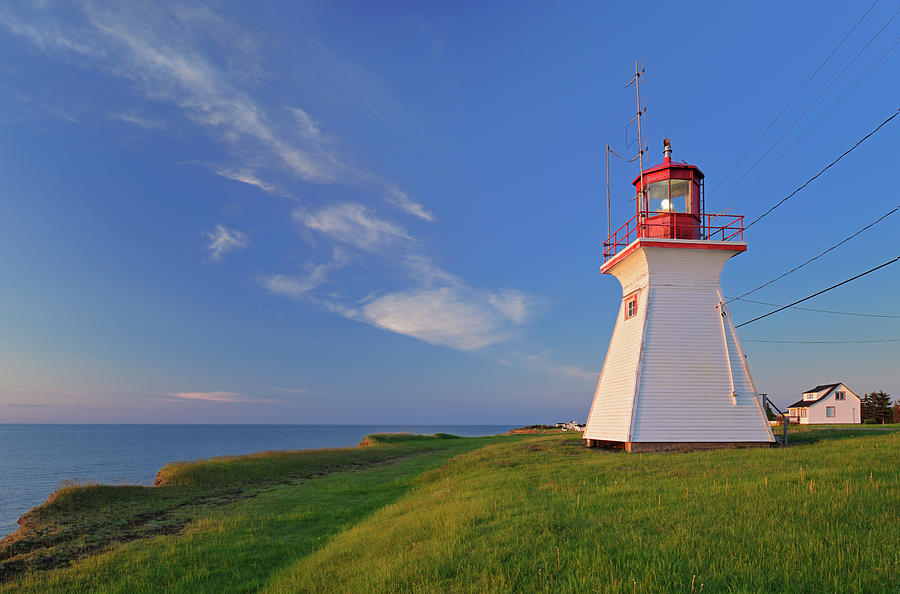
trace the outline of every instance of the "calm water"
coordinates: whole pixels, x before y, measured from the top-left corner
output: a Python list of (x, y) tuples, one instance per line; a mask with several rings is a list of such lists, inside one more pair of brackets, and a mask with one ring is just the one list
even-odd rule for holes
[(0, 425), (0, 537), (15, 530), (17, 519), (29, 509), (41, 503), (64, 481), (86, 481), (112, 483), (151, 484), (158, 470), (168, 462), (274, 450), (356, 446), (369, 433), (404, 432), (429, 434), (443, 432), (467, 436), (488, 435), (508, 431), (512, 426), (386, 425), (46, 425)]

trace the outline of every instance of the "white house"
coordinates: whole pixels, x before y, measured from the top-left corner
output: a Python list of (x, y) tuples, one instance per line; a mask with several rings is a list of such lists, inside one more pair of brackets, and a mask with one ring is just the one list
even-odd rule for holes
[(832, 423), (849, 424), (861, 422), (860, 412), (861, 404), (861, 399), (841, 382), (836, 384), (820, 385), (804, 392), (801, 400), (788, 406), (789, 422), (804, 424), (825, 424)]

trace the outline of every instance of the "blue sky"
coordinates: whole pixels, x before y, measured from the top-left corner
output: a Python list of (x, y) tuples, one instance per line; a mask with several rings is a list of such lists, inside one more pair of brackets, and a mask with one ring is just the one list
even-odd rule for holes
[[(900, 92), (897, 3), (880, 1), (751, 153), (738, 159), (869, 7), (868, 3), (654, 3), (638, 11), (629, 3), (581, 3), (231, 2), (133, 2), (4, 3), (0, 10), (0, 156), (4, 286), (0, 299), (0, 422), (525, 423), (586, 418), (622, 294), (616, 279), (599, 274), (606, 228), (604, 145), (629, 158), (625, 128), (635, 109), (629, 82), (635, 57), (645, 59), (648, 162), (660, 161), (662, 137), (671, 137), (676, 157), (699, 165), (707, 175), (707, 204), (738, 202), (733, 211), (755, 218), (896, 111)], [(896, 163), (899, 117), (748, 233), (749, 251), (728, 263), (722, 278), (725, 294), (744, 292), (815, 254), (900, 204)], [(787, 311), (740, 329), (758, 387), (785, 404), (813, 384), (842, 380), (858, 393), (882, 389), (900, 397), (900, 344), (764, 344), (754, 340), (864, 340), (900, 338), (900, 320)], [(785, 304), (897, 256), (896, 214), (810, 266), (752, 295), (760, 301)], [(812, 308), (899, 315), (900, 269), (897, 264), (804, 304)], [(613, 227), (629, 218), (636, 163), (612, 162)], [(739, 322), (769, 310), (767, 305), (733, 302), (732, 313)], [(811, 108), (754, 169), (749, 168), (821, 93)], [(764, 176), (771, 163), (800, 138), (792, 150)]]

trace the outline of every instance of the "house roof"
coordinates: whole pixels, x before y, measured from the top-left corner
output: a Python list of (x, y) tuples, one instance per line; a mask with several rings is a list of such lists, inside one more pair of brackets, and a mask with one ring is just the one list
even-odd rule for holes
[(819, 392), (828, 389), (833, 389), (840, 385), (842, 385), (838, 383), (833, 384), (819, 385), (811, 389), (805, 391), (802, 393)]
[(837, 387), (841, 385), (840, 383), (836, 384), (824, 385), (806, 391), (803, 393), (818, 392), (822, 390), (826, 390), (820, 397), (815, 400), (801, 400), (788, 406), (788, 408), (799, 408), (808, 407), (820, 401), (825, 398)]

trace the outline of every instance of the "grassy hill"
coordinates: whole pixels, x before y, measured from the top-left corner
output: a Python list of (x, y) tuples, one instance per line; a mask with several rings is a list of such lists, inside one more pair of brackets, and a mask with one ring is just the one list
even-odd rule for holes
[(797, 445), (784, 449), (724, 450), (675, 454), (629, 454), (586, 449), (574, 434), (501, 436), (488, 438), (370, 436), (361, 448), (271, 453), (166, 466), (154, 488), (86, 486), (64, 488), (27, 516), (23, 530), (0, 543), (0, 575), (6, 576), (1, 591), (345, 591), (472, 591), (726, 592), (900, 591), (900, 524), (897, 519), (900, 490), (900, 431), (803, 430), (790, 436)]

